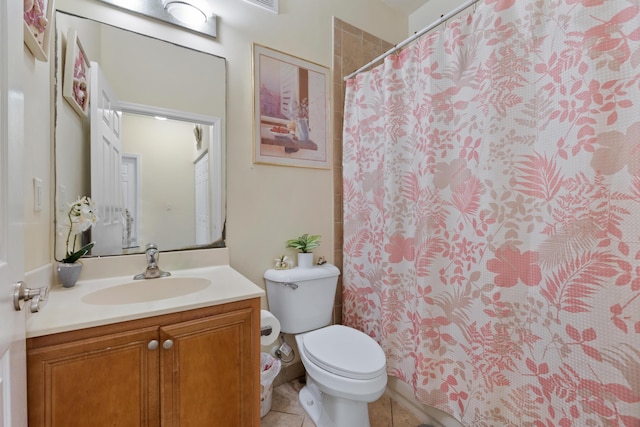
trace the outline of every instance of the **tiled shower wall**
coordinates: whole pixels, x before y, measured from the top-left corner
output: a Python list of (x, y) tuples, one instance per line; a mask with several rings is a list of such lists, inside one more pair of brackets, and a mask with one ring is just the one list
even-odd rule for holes
[[(342, 272), (343, 262), (343, 225), (342, 194), (342, 136), (345, 86), (344, 77), (390, 49), (394, 46), (335, 17), (333, 17), (333, 53), (332, 75), (333, 89), (332, 97), (333, 103), (333, 161), (334, 200), (334, 263)], [(334, 306), (334, 323), (342, 324), (342, 276), (340, 276)]]

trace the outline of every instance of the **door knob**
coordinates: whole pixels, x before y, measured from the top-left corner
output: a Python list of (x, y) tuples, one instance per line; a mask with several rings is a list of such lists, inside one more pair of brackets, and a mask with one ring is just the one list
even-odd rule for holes
[(24, 280), (13, 284), (13, 295), (14, 309), (17, 311), (21, 311), (26, 301), (32, 301), (30, 309), (32, 313), (38, 312), (48, 297), (49, 292), (49, 288), (46, 286), (39, 288), (27, 288)]
[(148, 344), (148, 349), (151, 350), (155, 350), (159, 347), (159, 343), (158, 340), (151, 340)]
[(39, 289), (44, 290), (40, 292), (36, 296), (32, 298), (30, 306), (30, 312), (35, 313), (39, 312), (42, 307), (47, 300), (49, 292), (49, 287), (44, 287)]
[(162, 345), (163, 349), (168, 350), (172, 348), (174, 343), (173, 342), (171, 339), (168, 339), (164, 341)]

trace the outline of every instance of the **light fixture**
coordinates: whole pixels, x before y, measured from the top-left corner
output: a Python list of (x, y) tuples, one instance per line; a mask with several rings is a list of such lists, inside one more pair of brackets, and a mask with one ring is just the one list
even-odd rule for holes
[(217, 37), (217, 23), (218, 17), (212, 13), (205, 0), (98, 0), (98, 1), (158, 20), (193, 32), (203, 34), (215, 38)]
[(167, 12), (178, 20), (191, 25), (203, 24), (207, 22), (207, 16), (202, 10), (192, 4), (185, 1), (167, 1), (164, 6)]

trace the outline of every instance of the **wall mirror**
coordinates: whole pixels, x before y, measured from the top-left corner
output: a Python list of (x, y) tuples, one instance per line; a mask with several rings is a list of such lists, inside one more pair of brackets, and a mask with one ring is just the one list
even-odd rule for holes
[[(96, 241), (91, 256), (117, 255), (143, 252), (147, 243), (156, 243), (162, 251), (224, 246), (225, 195), (224, 146), (225, 130), (226, 68), (225, 59), (57, 10), (56, 16), (55, 109), (55, 141), (56, 225), (62, 224), (69, 205), (79, 196), (90, 195), (96, 204), (99, 220), (84, 240)], [(78, 92), (91, 100), (85, 113), (72, 98)], [(56, 256), (59, 260), (64, 253), (64, 238), (56, 232)], [(74, 74), (83, 64), (87, 64), (85, 85)]]

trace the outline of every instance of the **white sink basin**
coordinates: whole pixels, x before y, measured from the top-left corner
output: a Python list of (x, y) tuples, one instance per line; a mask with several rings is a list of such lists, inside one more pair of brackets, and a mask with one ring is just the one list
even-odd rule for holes
[(136, 280), (102, 289), (90, 293), (81, 298), (84, 303), (96, 305), (111, 305), (141, 303), (172, 298), (183, 296), (197, 292), (206, 288), (211, 284), (210, 280), (204, 278), (186, 277), (167, 277), (165, 278)]

